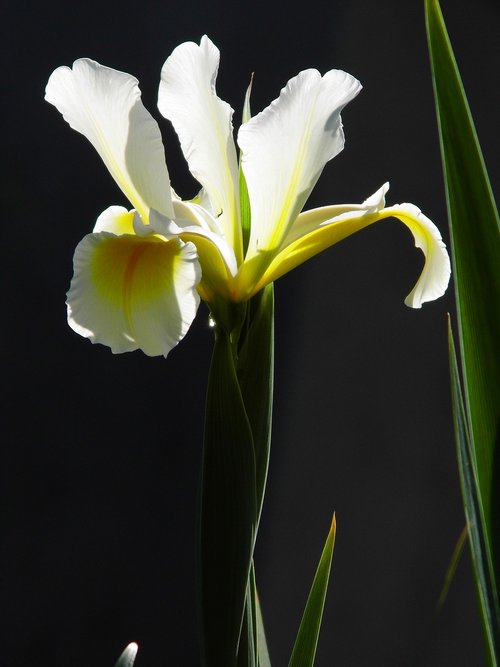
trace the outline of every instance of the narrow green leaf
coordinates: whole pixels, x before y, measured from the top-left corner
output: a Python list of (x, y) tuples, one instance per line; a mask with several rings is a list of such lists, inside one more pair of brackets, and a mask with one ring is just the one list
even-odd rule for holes
[(125, 649), (120, 656), (116, 663), (115, 667), (133, 667), (138, 648), (138, 645), (135, 643), (130, 643)]
[(235, 667), (240, 634), (244, 615), (246, 595), (255, 537), (256, 503), (255, 461), (253, 440), (236, 373), (234, 352), (229, 335), (222, 328), (217, 331), (209, 377), (206, 406), (204, 446), (202, 468), (202, 492), (200, 518), (200, 545), (199, 549), (203, 664), (207, 667)]
[(492, 667), (497, 667), (500, 646), (499, 639), (499, 616), (497, 593), (492, 575), (492, 571), (488, 559), (484, 528), (480, 519), (479, 506), (480, 501), (478, 477), (473, 463), (469, 431), (461, 388), (457, 360), (450, 322), (448, 328), (449, 353), (451, 377), (452, 403), (460, 478), (466, 518), (470, 542), (477, 592), (482, 612), (483, 628), (489, 663)]
[(256, 607), (256, 590), (254, 566), (252, 562), (248, 583), (245, 610), (240, 641), (238, 649), (238, 667), (258, 667), (258, 643), (257, 630)]
[[(499, 455), (495, 457), (500, 417), (500, 356), (497, 351), (500, 338), (500, 273), (499, 269), (500, 247), (500, 224), (497, 210), (470, 111), (439, 5), (438, 0), (426, 0), (427, 29), (439, 128), (452, 243), (452, 254), (458, 317), (458, 325), (465, 393), (466, 409), (471, 428), (471, 446), (479, 483), (480, 513), (485, 526), (488, 549), (492, 551), (492, 542), (500, 539), (500, 494), (493, 492), (498, 477)], [(498, 521), (492, 521), (494, 512)]]
[[(458, 441), (460, 474), (465, 483), (464, 504), (471, 517), (469, 531), (478, 530), (478, 539), (471, 542), (475, 578), (478, 590), (487, 648), (491, 665), (498, 659), (500, 627), (497, 583), (500, 579), (500, 458), (500, 356), (497, 349), (500, 338), (500, 224), (498, 214), (472, 118), (444, 22), (438, 0), (425, 0), (426, 22), (442, 154), (451, 238), (464, 395), (463, 430), (457, 429), (458, 438), (467, 435), (468, 443)], [(473, 494), (474, 504), (466, 498)]]
[(271, 667), (271, 663), (267, 643), (263, 620), (259, 598), (257, 592), (255, 596), (256, 604), (256, 617), (257, 635), (258, 657), (259, 662), (258, 663), (259, 667)]
[(326, 595), (330, 572), (336, 532), (336, 521), (334, 514), (331, 526), (321, 557), (306, 605), (288, 667), (312, 667), (314, 662)]
[[(249, 579), (249, 589), (247, 597), (247, 609), (251, 610), (251, 624), (249, 624), (253, 632), (253, 647), (252, 651), (248, 651), (249, 664), (253, 664), (253, 659), (258, 667), (271, 667), (260, 604), (256, 587), (255, 572), (253, 562)], [(242, 634), (242, 642), (243, 640), (243, 632)], [(250, 636), (250, 631), (247, 636)]]

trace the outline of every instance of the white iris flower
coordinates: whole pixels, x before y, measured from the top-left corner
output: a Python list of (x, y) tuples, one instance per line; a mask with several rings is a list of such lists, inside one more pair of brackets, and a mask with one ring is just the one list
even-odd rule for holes
[[(182, 202), (171, 188), (158, 124), (143, 106), (136, 78), (86, 59), (77, 60), (73, 66), (55, 69), (46, 87), (46, 99), (60, 110), (67, 122), (91, 141), (133, 208), (112, 206), (99, 215), (93, 231), (78, 244), (74, 258), (74, 274), (67, 300), (69, 326), (92, 341), (108, 345), (115, 353), (141, 349), (148, 355), (166, 355), (185, 335), (195, 316), (201, 296), (210, 305), (221, 301), (241, 302), (310, 257), (359, 230), (387, 217), (396, 217), (408, 227), (425, 256), (424, 270), (404, 303), (415, 308), (444, 294), (449, 281), (451, 263), (437, 227), (411, 203), (384, 208), (388, 183), (361, 204), (331, 206), (300, 212), (326, 163), (343, 149), (344, 139), (340, 112), (361, 90), (360, 82), (344, 71), (332, 70), (322, 76), (314, 69), (303, 71), (289, 81), (277, 100), (239, 128), (237, 139), (242, 161), (240, 165), (233, 137), (232, 108), (216, 96), (215, 84), (219, 62), (219, 49), (204, 35), (199, 45), (188, 41), (175, 49), (162, 68), (158, 109), (174, 126), (191, 173), (203, 187), (196, 200)], [(251, 212), (250, 230), (244, 240), (239, 184), (245, 184)]]

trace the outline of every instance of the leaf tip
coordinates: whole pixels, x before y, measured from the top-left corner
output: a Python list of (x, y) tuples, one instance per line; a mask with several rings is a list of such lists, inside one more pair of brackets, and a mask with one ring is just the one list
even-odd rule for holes
[(337, 513), (333, 512), (332, 519), (328, 536), (328, 541), (330, 541), (333, 543), (335, 542), (336, 532), (336, 514)]

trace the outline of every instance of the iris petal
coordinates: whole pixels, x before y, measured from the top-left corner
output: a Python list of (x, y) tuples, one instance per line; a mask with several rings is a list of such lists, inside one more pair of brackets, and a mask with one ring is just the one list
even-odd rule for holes
[(154, 236), (143, 238), (126, 234), (119, 237), (106, 231), (87, 235), (76, 248), (74, 259), (74, 275), (67, 298), (69, 324), (78, 333), (88, 338), (93, 342), (108, 345), (115, 354), (141, 348), (148, 356), (166, 355), (183, 338), (195, 316), (199, 301), (196, 290), (201, 274), (195, 247), (178, 240), (166, 241)]
[(231, 289), (234, 277), (238, 269), (234, 251), (225, 238), (214, 230), (215, 222), (207, 212), (195, 203), (174, 201), (175, 221), (167, 219), (153, 210), (150, 217), (150, 228), (158, 233), (168, 237), (177, 236), (186, 242), (191, 242), (196, 246), (198, 257), (202, 270), (202, 278), (198, 286), (198, 291), (205, 301), (211, 302), (216, 294), (226, 299), (231, 298)]
[(93, 231), (95, 233), (103, 232), (103, 231), (112, 233), (116, 235), (130, 234), (134, 234), (134, 228), (133, 224), (134, 220), (134, 211), (129, 211), (123, 207), (119, 206), (111, 206), (102, 213), (98, 218), (95, 224)]
[(405, 300), (405, 304), (414, 308), (420, 308), (423, 303), (436, 299), (443, 295), (448, 285), (450, 276), (450, 261), (439, 231), (432, 221), (427, 217), (413, 204), (404, 204), (383, 208), (383, 196), (388, 186), (384, 186), (362, 205), (325, 207), (304, 212), (295, 223), (291, 240), (272, 261), (255, 288), (255, 292), (325, 249), (377, 221), (391, 217), (395, 217), (405, 224), (413, 234), (416, 247), (421, 249), (425, 257), (424, 267), (416, 285)]
[(132, 204), (146, 220), (150, 206), (168, 216), (172, 216), (169, 175), (165, 162), (164, 151), (160, 133), (157, 123), (142, 104), (137, 79), (130, 75), (101, 65), (89, 59), (82, 59), (75, 61), (72, 69), (64, 66), (55, 70), (49, 79), (46, 89), (46, 100), (56, 106), (70, 126), (85, 136), (93, 144), (115, 180)]
[(171, 121), (179, 137), (182, 149), (190, 170), (209, 196), (212, 210), (218, 217), (218, 222), (229, 244), (234, 248), (237, 255), (241, 255), (241, 234), (239, 222), (238, 181), (238, 167), (233, 135), (231, 107), (216, 95), (215, 85), (220, 57), (219, 51), (205, 35), (199, 45), (189, 42), (182, 44), (175, 49), (162, 68), (158, 105), (160, 112)]
[(238, 136), (238, 142), (242, 152), (242, 166), (249, 194), (251, 210), (251, 231), (246, 261), (257, 257), (266, 258), (265, 253), (277, 253), (293, 222), (300, 212), (326, 163), (343, 149), (344, 137), (340, 115), (342, 108), (357, 95), (361, 88), (360, 83), (353, 77), (343, 71), (333, 70), (322, 77), (317, 70), (305, 70), (289, 81), (277, 100), (263, 111), (241, 126)]

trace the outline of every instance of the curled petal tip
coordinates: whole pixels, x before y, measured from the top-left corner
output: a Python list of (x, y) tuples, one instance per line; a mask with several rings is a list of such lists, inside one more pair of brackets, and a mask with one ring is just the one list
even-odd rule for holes
[(444, 294), (448, 286), (451, 274), (450, 258), (437, 226), (414, 205), (405, 203), (398, 206), (388, 208), (384, 211), (399, 219), (408, 226), (414, 237), (416, 247), (421, 249), (425, 257), (425, 263), (421, 274), (415, 286), (405, 300), (406, 305), (413, 308), (421, 308), (423, 303), (438, 299)]

